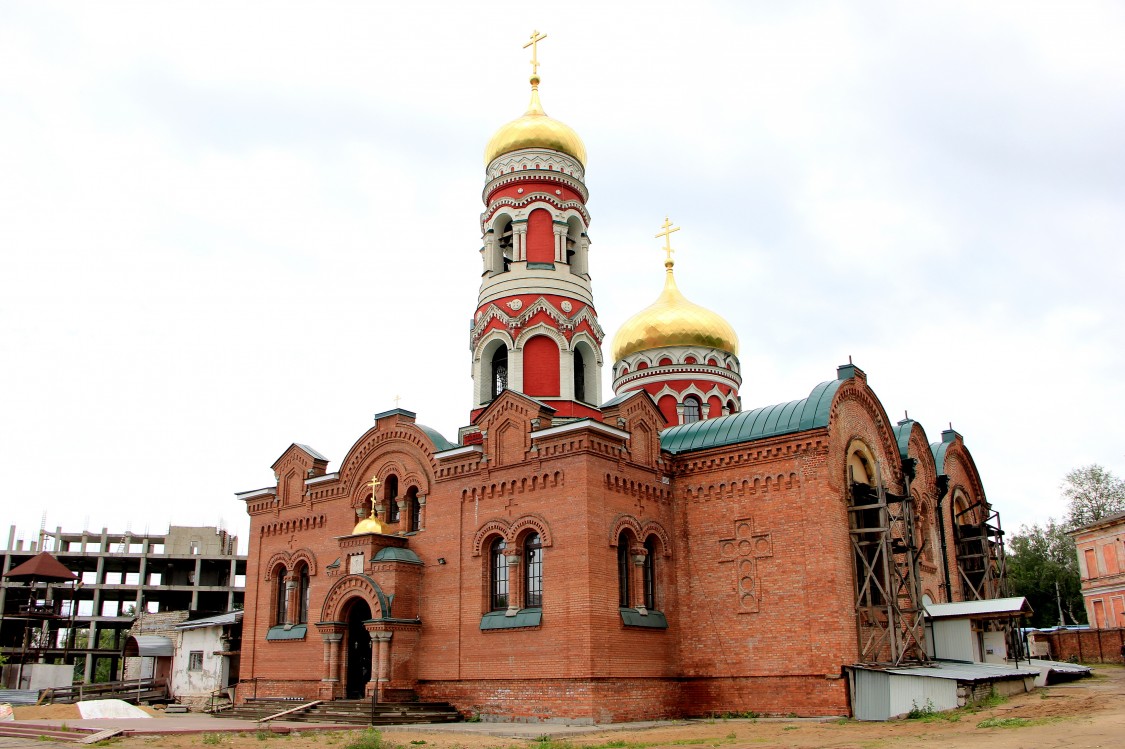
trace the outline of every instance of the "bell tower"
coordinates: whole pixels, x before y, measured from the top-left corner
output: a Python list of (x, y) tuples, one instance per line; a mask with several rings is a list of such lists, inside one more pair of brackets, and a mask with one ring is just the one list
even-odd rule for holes
[(482, 248), (482, 279), (470, 337), (474, 386), (473, 418), (505, 389), (513, 389), (549, 404), (560, 418), (594, 416), (601, 401), (602, 342), (604, 334), (597, 320), (589, 274), (588, 192), (584, 182), (586, 150), (575, 130), (546, 115), (540, 101), (537, 44), (547, 37), (536, 31), (524, 47), (532, 49), (531, 97), (526, 113), (497, 130), (485, 149), (486, 183), (482, 195), (486, 210), (481, 214)]

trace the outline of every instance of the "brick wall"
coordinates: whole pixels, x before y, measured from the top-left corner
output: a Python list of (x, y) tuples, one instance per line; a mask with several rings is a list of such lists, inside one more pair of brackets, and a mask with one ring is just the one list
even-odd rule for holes
[(1036, 641), (1047, 643), (1051, 652), (1049, 658), (1060, 661), (1075, 661), (1081, 663), (1100, 663), (1121, 664), (1125, 663), (1122, 648), (1125, 648), (1125, 628), (1096, 630), (1063, 630), (1052, 632), (1037, 632), (1032, 634)]

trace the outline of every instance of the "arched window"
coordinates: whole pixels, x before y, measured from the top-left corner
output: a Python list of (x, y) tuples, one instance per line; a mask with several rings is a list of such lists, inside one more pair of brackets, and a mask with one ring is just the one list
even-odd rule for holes
[(502, 538), (497, 538), (491, 543), (489, 556), (490, 562), (490, 610), (505, 610), (508, 606), (508, 569), (506, 557), (503, 553), (506, 544)]
[(396, 523), (399, 519), (399, 510), (397, 502), (398, 492), (398, 480), (396, 475), (390, 474), (384, 482), (384, 500), (386, 504), (386, 523)]
[(299, 569), (298, 576), (298, 584), (297, 615), (295, 623), (300, 624), (307, 623), (308, 616), (310, 580), (309, 568), (307, 564), (302, 564)]
[(421, 506), (418, 500), (416, 487), (411, 487), (407, 492), (407, 509), (409, 513), (406, 532), (414, 532), (420, 530), (421, 518)]
[(656, 548), (655, 537), (649, 536), (644, 543), (644, 547), (647, 553), (645, 557), (643, 568), (644, 602), (646, 609), (656, 610)]
[(542, 546), (540, 536), (536, 533), (531, 533), (524, 542), (525, 578), (524, 607), (542, 607)]
[(496, 227), (497, 243), (500, 255), (501, 265), (495, 270), (498, 272), (506, 272), (510, 269), (510, 265), (514, 258), (514, 242), (513, 227), (511, 221), (506, 217), (497, 223)]
[(683, 423), (691, 423), (701, 420), (701, 403), (697, 397), (693, 396), (686, 396), (683, 401)]
[(737, 406), (733, 400), (728, 400), (727, 405), (727, 410), (729, 414), (737, 413)]
[(623, 531), (618, 539), (617, 559), (618, 563), (619, 593), (619, 607), (626, 608), (631, 606), (630, 587), (630, 566), (631, 562), (629, 553), (630, 535)]
[(579, 348), (575, 348), (573, 355), (573, 374), (574, 396), (577, 401), (586, 401), (585, 392), (585, 366), (583, 354)]
[(275, 624), (282, 625), (286, 623), (287, 600), (286, 580), (287, 572), (285, 567), (279, 566), (275, 571)]
[(492, 356), (490, 368), (490, 399), (497, 397), (508, 387), (508, 352), (506, 347), (501, 345)]

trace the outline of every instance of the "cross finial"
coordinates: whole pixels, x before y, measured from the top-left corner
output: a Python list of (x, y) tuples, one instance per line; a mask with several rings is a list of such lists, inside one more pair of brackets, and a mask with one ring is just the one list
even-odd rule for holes
[(371, 506), (371, 517), (375, 517), (375, 506), (377, 499), (377, 491), (381, 483), (375, 475), (366, 485), (371, 487), (372, 493), (370, 498)]
[(397, 395), (394, 398), (396, 410), (399, 407), (401, 399), (401, 396)]
[(523, 48), (531, 47), (532, 51), (532, 57), (531, 62), (533, 69), (533, 78), (538, 78), (538, 69), (539, 63), (537, 57), (537, 43), (547, 38), (547, 35), (541, 34), (536, 30), (531, 33), (530, 41), (523, 45)]
[(665, 237), (665, 245), (663, 248), (666, 253), (666, 258), (665, 265), (670, 268), (672, 264), (672, 254), (674, 251), (670, 243), (670, 235), (675, 232), (681, 229), (678, 227), (673, 227), (672, 223), (667, 216), (662, 226), (663, 231), (658, 233), (655, 238)]

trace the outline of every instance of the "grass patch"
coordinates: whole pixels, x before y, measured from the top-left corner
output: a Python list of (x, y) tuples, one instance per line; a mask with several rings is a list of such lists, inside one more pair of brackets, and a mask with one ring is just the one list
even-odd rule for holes
[(993, 717), (984, 720), (977, 724), (977, 728), (1011, 728), (1024, 727), (1032, 725), (1033, 721), (1029, 719), (1016, 717), (1004, 718)]
[(350, 743), (346, 745), (345, 749), (388, 749), (384, 745), (381, 732), (374, 729), (366, 729)]
[(222, 738), (221, 734), (215, 733), (204, 733), (202, 736), (202, 743), (205, 745), (218, 745), (222, 743)]

